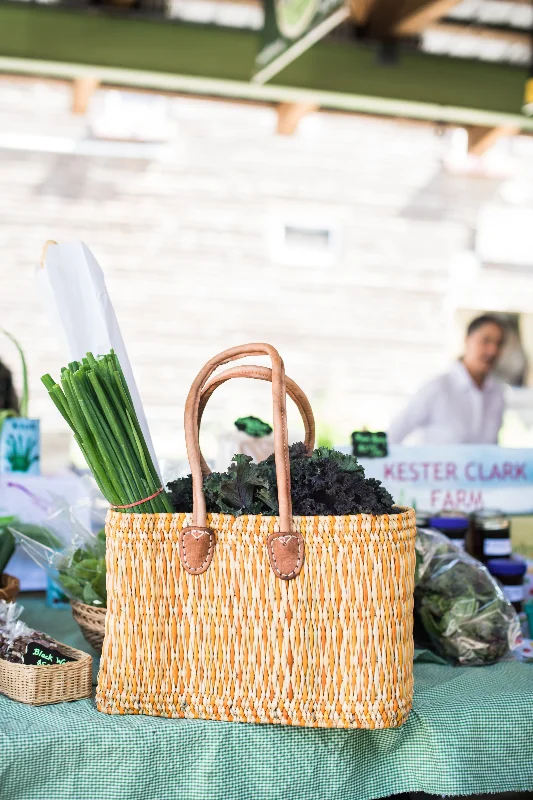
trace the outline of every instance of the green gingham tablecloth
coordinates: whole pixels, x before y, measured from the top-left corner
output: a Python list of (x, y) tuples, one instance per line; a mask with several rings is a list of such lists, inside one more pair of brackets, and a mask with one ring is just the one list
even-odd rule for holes
[[(486, 668), (454, 668), (426, 660), (423, 653), (415, 665), (415, 702), (409, 720), (401, 729), (380, 731), (327, 730), (187, 720), (171, 720), (139, 716), (115, 717), (98, 714), (92, 700), (35, 708), (0, 697), (0, 800), (368, 800), (397, 793), (421, 791), (436, 794), (462, 794), (533, 790), (533, 666), (510, 661)], [(76, 647), (89, 650), (67, 610), (47, 610), (40, 600), (26, 602), (25, 621)]]

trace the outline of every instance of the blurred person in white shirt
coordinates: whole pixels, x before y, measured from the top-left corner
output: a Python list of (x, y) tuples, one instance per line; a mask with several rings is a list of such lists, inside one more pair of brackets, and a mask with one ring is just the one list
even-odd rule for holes
[(436, 377), (421, 387), (404, 409), (393, 421), (389, 428), (388, 439), (391, 444), (402, 443), (407, 439), (413, 444), (496, 444), (501, 426), (504, 408), (503, 389), (491, 374), (500, 354), (505, 338), (505, 326), (496, 316), (485, 314), (474, 319), (467, 328), (463, 357), (453, 364), (449, 371)]

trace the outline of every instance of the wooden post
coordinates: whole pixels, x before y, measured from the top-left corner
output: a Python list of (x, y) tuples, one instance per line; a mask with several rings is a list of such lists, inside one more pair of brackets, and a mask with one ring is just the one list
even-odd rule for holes
[(73, 82), (72, 107), (73, 114), (86, 114), (90, 100), (92, 96), (97, 89), (100, 82), (97, 78), (90, 76), (75, 78)]
[(281, 103), (278, 107), (277, 112), (278, 116), (277, 123), (277, 133), (281, 135), (292, 135), (296, 130), (301, 119), (308, 114), (312, 113), (318, 109), (317, 104), (307, 103)]
[(474, 155), (481, 155), (488, 151), (495, 143), (499, 139), (505, 136), (517, 135), (519, 131), (518, 127), (508, 126), (491, 127), (475, 126), (470, 126), (467, 128), (468, 136), (468, 153)]

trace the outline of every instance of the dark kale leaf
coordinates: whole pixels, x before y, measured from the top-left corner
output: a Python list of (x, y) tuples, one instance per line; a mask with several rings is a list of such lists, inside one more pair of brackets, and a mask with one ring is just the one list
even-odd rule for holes
[(214, 510), (235, 515), (250, 514), (272, 513), (272, 508), (268, 511), (264, 512), (265, 500), (269, 495), (261, 491), (270, 489), (268, 477), (262, 474), (260, 466), (254, 463), (251, 456), (236, 454), (233, 459), (231, 464), (226, 473), (212, 473), (204, 482), (204, 492), (208, 510)]
[[(363, 513), (378, 514), (391, 513), (394, 504), (391, 496), (378, 480), (365, 478), (364, 470), (354, 457), (325, 447), (316, 449), (309, 457), (303, 444), (297, 443), (289, 448), (291, 475), (291, 491), (294, 514), (304, 516), (327, 515), (345, 515)], [(226, 473), (213, 473), (206, 478), (203, 486), (208, 511), (226, 513), (235, 515), (248, 514), (278, 515), (278, 507), (275, 459), (273, 455), (258, 464), (253, 463), (250, 456), (236, 455)], [(192, 511), (192, 493), (191, 476), (173, 482), (168, 485), (172, 505), (176, 511), (188, 512)]]
[(167, 484), (167, 493), (172, 506), (175, 512), (184, 513), (188, 513), (192, 511), (193, 503), (192, 478), (189, 474), (188, 476), (172, 481)]

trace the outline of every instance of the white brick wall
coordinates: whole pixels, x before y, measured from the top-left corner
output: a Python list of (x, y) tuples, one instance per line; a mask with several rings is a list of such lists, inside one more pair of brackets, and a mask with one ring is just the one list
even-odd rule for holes
[[(62, 137), (84, 137), (88, 120), (70, 115), (70, 95), (67, 87), (0, 82), (0, 143), (14, 135), (16, 146), (0, 148), (0, 274), (2, 289), (0, 324), (20, 339), (28, 355), (32, 390), (31, 413), (42, 418), (46, 465), (53, 468), (64, 460), (69, 436), (38, 380), (45, 371), (56, 375), (65, 359), (34, 289), (33, 274), (44, 240), (81, 238), (90, 246), (103, 267), (144, 400), (158, 450), (166, 457), (183, 453), (182, 410), (190, 382), (203, 362), (220, 350), (242, 342), (267, 340), (281, 349), (288, 372), (310, 395), (320, 424), (334, 429), (340, 441), (359, 425), (384, 426), (415, 386), (446, 364), (453, 308), (449, 298), (450, 259), (464, 248), (479, 205), (497, 191), (497, 182), (445, 176), (440, 165), (445, 145), (429, 128), (339, 115), (317, 114), (304, 121), (297, 136), (275, 137), (273, 109), (185, 99), (171, 101), (175, 132), (164, 161), (43, 153), (22, 138), (39, 135), (47, 148)], [(335, 222), (341, 233), (341, 255), (333, 266), (290, 266), (273, 263), (269, 247), (272, 218), (283, 214), (309, 214)], [(268, 393), (265, 387), (242, 382), (218, 391), (206, 416), (206, 427), (216, 433), (240, 415), (254, 413), (270, 419)], [(467, 303), (514, 308), (532, 304), (530, 276), (507, 277), (504, 288), (493, 273)], [(12, 365), (15, 357), (7, 342), (0, 345), (0, 355)], [(525, 170), (533, 170), (530, 150), (521, 155)]]

